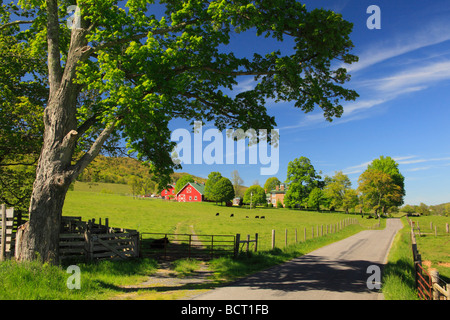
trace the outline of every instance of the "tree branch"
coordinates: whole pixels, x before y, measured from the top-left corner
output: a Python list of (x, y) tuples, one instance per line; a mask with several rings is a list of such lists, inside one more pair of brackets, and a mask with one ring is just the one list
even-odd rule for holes
[(49, 76), (50, 92), (50, 98), (57, 89), (61, 81), (62, 75), (61, 59), (60, 55), (59, 44), (59, 32), (58, 9), (58, 5), (57, 0), (47, 0), (47, 25), (48, 61)]
[(27, 24), (32, 23), (36, 20), (18, 20), (16, 21), (10, 22), (0, 26), (0, 31), (8, 27), (19, 24)]
[(117, 45), (127, 43), (133, 41), (139, 40), (149, 36), (149, 34), (156, 35), (160, 35), (165, 34), (170, 32), (174, 32), (178, 31), (187, 26), (198, 22), (198, 19), (194, 19), (194, 20), (183, 22), (174, 26), (154, 30), (146, 33), (142, 33), (138, 34), (125, 38), (117, 39), (117, 40), (104, 43), (92, 48), (88, 53), (92, 54), (97, 51)]
[(106, 126), (102, 132), (97, 138), (91, 147), (89, 151), (84, 154), (80, 159), (73, 167), (71, 171), (71, 178), (73, 182), (77, 177), (93, 160), (99, 153), (105, 142), (107, 140), (114, 130), (116, 125), (116, 121)]

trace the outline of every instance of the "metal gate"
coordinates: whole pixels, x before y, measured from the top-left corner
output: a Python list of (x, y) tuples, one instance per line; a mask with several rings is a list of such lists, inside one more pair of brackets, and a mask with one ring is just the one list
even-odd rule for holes
[(154, 257), (165, 259), (195, 258), (200, 259), (209, 259), (220, 256), (227, 255), (234, 255), (235, 251), (235, 235), (210, 235), (188, 234), (154, 233), (140, 233), (140, 250), (141, 256)]

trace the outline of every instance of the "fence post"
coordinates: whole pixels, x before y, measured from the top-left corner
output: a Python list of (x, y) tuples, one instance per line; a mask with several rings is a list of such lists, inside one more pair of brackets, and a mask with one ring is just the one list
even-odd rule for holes
[(255, 252), (257, 252), (258, 240), (258, 233), (255, 233)]
[(247, 256), (249, 253), (249, 248), (250, 240), (250, 236), (248, 233), (247, 238), (246, 248)]
[(446, 233), (449, 233), (449, 223), (446, 223)]
[(190, 235), (189, 233), (189, 238), (188, 253), (188, 257), (190, 260), (191, 254), (192, 238), (192, 237), (191, 233)]
[(439, 283), (439, 273), (437, 269), (429, 269), (428, 271), (430, 275), (432, 284), (433, 301), (434, 300), (439, 300), (440, 298), (440, 292), (437, 290), (433, 287)]
[(4, 261), (6, 257), (6, 225), (7, 227), (6, 218), (6, 206), (7, 205), (3, 204), (1, 206), (1, 211), (2, 223), (1, 228), (2, 226), (1, 233), (1, 240), (0, 257), (0, 261)]
[(306, 226), (304, 229), (304, 241), (306, 241)]
[(213, 253), (214, 251), (213, 252), (214, 244), (214, 239), (213, 241), (214, 235), (211, 235), (211, 258), (213, 258)]
[(272, 233), (272, 249), (276, 248), (275, 247), (275, 231), (273, 228)]
[(285, 249), (287, 247), (288, 241), (288, 229), (285, 229)]
[(237, 256), (239, 252), (240, 235), (241, 234), (236, 234), (235, 245), (235, 256)]
[(85, 245), (86, 257), (87, 261), (92, 261), (93, 259), (93, 244), (91, 234), (89, 231), (86, 231), (85, 234), (85, 241), (86, 241)]

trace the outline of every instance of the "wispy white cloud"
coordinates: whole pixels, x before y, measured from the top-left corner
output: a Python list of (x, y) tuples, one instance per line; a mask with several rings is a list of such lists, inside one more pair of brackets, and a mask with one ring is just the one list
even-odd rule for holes
[(414, 51), (450, 40), (450, 26), (448, 22), (440, 21), (436, 21), (427, 26), (423, 26), (418, 32), (411, 34), (403, 34), (382, 43), (375, 44), (359, 55), (359, 61), (346, 67), (348, 71), (354, 72), (359, 71), (379, 63), (405, 54)]
[[(422, 171), (432, 169), (437, 167), (448, 166), (448, 163), (442, 163), (450, 160), (450, 157), (442, 157), (424, 158), (420, 158), (416, 155), (410, 155), (406, 156), (397, 156), (391, 157), (400, 165), (402, 165), (401, 171), (407, 172), (411, 172)], [(352, 166), (350, 166), (342, 170), (344, 174), (349, 175), (361, 173), (364, 171), (373, 160), (365, 162)], [(408, 165), (416, 164), (421, 163), (425, 164), (430, 163), (430, 164), (417, 167), (409, 167)]]
[(398, 95), (401, 93), (407, 93), (422, 90), (434, 84), (450, 79), (450, 61), (436, 62), (427, 65), (410, 68), (407, 70), (399, 72), (390, 76), (372, 81), (377, 91), (385, 93), (394, 92)]

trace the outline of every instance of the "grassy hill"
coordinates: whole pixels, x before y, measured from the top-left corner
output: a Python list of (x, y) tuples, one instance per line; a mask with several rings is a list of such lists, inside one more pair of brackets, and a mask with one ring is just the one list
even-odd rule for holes
[[(109, 193), (130, 194), (131, 191), (128, 185), (132, 177), (137, 177), (149, 181), (153, 178), (147, 165), (136, 159), (128, 157), (107, 157), (100, 154), (83, 172), (79, 177), (75, 187), (82, 191), (91, 191)], [(180, 178), (189, 173), (179, 172), (175, 172), (171, 176), (173, 182), (176, 182)], [(201, 177), (193, 176), (196, 181), (201, 182), (206, 182), (207, 179)], [(157, 193), (157, 184), (153, 183), (151, 188), (152, 192)], [(88, 187), (78, 182), (83, 182), (88, 184)]]

